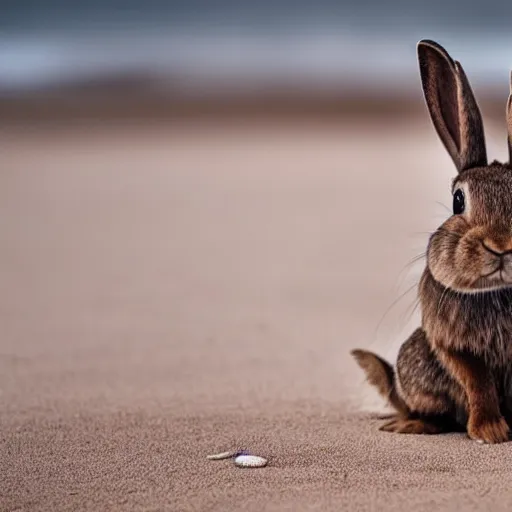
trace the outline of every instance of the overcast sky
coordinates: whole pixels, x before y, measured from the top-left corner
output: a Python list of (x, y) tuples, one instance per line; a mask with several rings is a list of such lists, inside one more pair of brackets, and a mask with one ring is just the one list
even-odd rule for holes
[(415, 45), (420, 38), (435, 38), (462, 61), (473, 82), (508, 82), (508, 70), (512, 65), (512, 31), (510, 27), (512, 3), (501, 0), (470, 1), (422, 0), (356, 0), (254, 0), (250, 2), (242, 0), (2, 0), (0, 21), (0, 86), (31, 87), (47, 81), (67, 79), (74, 76), (129, 70), (157, 71), (171, 75), (185, 74), (192, 80), (252, 82), (283, 78), (322, 83), (334, 83), (354, 77), (363, 80), (377, 80), (382, 84), (416, 80)]
[(267, 26), (314, 22), (346, 25), (359, 24), (354, 29), (364, 29), (377, 27), (381, 30), (401, 25), (406, 20), (419, 27), (435, 23), (445, 27), (473, 28), (483, 30), (509, 29), (512, 10), (511, 3), (501, 0), (467, 0), (463, 1), (431, 0), (351, 0), (260, 0), (256, 1), (198, 0), (3, 0), (0, 27), (4, 30), (15, 30), (65, 26), (84, 27), (96, 25), (111, 26), (124, 23), (185, 24), (242, 24), (246, 26)]

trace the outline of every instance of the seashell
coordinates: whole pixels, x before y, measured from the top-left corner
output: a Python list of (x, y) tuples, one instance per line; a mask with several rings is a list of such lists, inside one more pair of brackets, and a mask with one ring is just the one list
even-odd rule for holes
[(234, 464), (240, 467), (252, 468), (256, 468), (265, 467), (268, 463), (267, 459), (259, 456), (251, 455), (239, 455), (234, 459)]
[(230, 450), (232, 451), (228, 451), (216, 454), (209, 455), (208, 454), (207, 459), (212, 460), (222, 460), (232, 458), (236, 456), (239, 452)]

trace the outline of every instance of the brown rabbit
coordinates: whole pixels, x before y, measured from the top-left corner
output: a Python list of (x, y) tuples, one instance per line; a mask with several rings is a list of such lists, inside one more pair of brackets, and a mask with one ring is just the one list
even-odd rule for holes
[[(495, 161), (488, 165), (481, 114), (466, 76), (460, 63), (452, 60), (444, 48), (432, 41), (422, 39), (417, 47), (423, 91), (433, 124), (444, 145), (454, 162), (458, 172), (452, 184), (453, 202), (453, 215), (438, 228), (428, 240), (427, 263), (419, 284), (419, 296), (422, 314), (422, 324), (400, 348), (395, 369), (374, 354), (359, 349), (351, 352), (369, 379), (397, 411), (393, 419), (380, 428), (390, 432), (431, 434), (456, 430), (467, 431), (470, 438), (486, 443), (499, 443), (509, 440), (509, 425), (512, 420), (512, 166)], [(512, 92), (507, 107), (509, 155), (512, 161)]]

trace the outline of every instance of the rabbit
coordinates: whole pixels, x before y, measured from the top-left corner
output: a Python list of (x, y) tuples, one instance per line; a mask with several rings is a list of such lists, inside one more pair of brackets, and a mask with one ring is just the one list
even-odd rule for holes
[(512, 419), (512, 164), (512, 83), (507, 105), (509, 163), (488, 162), (481, 114), (470, 85), (461, 64), (453, 60), (443, 47), (431, 40), (422, 40), (416, 45), (422, 86), (427, 108), (436, 131), (457, 169), (457, 176), (452, 180), (453, 213), (429, 238), (426, 255), (426, 265), (418, 285), (418, 294), (421, 311), (421, 324), (403, 344), (399, 350), (395, 368), (375, 354), (364, 350), (352, 350), (351, 354), (365, 373), (368, 380), (396, 411), (380, 429), (387, 432), (429, 434), (458, 431), (481, 443), (500, 443), (508, 441)]

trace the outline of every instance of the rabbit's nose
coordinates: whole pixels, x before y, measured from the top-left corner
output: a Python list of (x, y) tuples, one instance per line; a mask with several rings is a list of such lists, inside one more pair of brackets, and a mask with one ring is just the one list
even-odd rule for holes
[(487, 238), (481, 242), (485, 249), (496, 256), (500, 257), (504, 256), (508, 254), (512, 254), (512, 239), (500, 240)]

